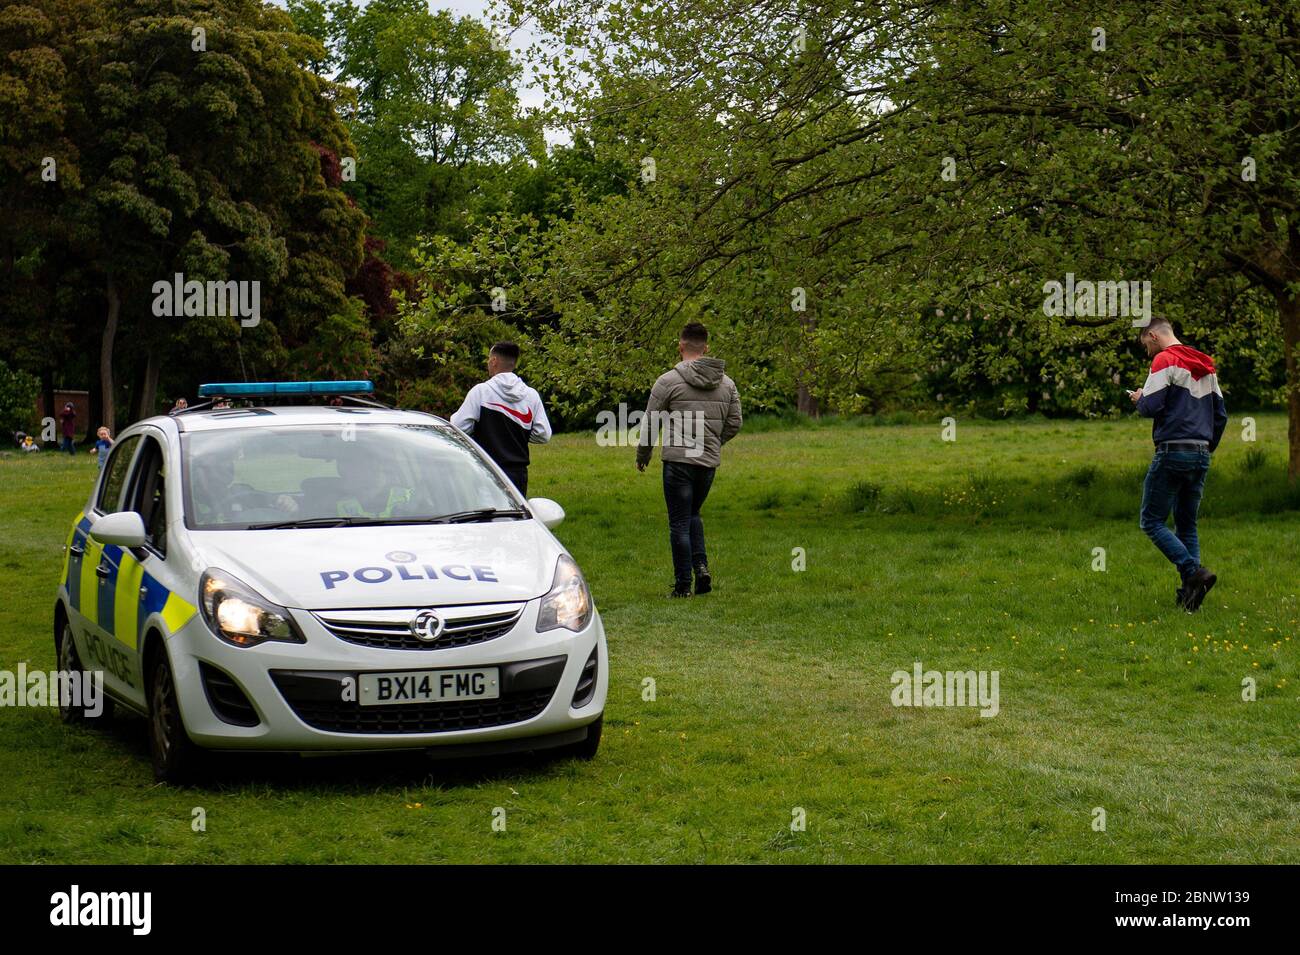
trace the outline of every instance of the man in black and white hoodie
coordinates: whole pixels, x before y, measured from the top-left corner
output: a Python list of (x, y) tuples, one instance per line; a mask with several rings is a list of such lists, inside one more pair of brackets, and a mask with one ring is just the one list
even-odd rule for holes
[(523, 496), (527, 497), (529, 445), (546, 443), (551, 439), (552, 431), (538, 392), (527, 385), (514, 371), (520, 355), (519, 345), (504, 340), (492, 346), (488, 360), (489, 380), (473, 387), (458, 410), (451, 417), (452, 424), (469, 435), (503, 470)]

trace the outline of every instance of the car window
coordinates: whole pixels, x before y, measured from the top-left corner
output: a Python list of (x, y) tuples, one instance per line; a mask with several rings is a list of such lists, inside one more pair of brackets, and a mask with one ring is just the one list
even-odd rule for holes
[(151, 436), (146, 436), (129, 487), (129, 508), (140, 514), (145, 527), (147, 543), (161, 554), (166, 556), (166, 516), (165, 497), (166, 463), (165, 453), (161, 444)]
[(467, 510), (518, 507), (518, 499), (462, 434), (442, 425), (350, 424), (344, 425), (234, 428), (186, 434), (184, 446), (187, 525), (197, 529), (241, 528), (256, 524), (348, 517), (419, 521)]
[(114, 513), (120, 509), (122, 495), (132, 458), (140, 439), (138, 434), (116, 442), (106, 463), (95, 508), (104, 513)]

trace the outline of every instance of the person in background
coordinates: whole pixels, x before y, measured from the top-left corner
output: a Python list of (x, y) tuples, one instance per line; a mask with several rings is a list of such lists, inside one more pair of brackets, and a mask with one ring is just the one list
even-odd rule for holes
[(170, 412), (170, 413), (174, 414), (187, 409), (188, 405), (187, 399), (181, 397), (176, 400)]
[(109, 429), (105, 426), (101, 426), (97, 431), (97, 439), (90, 452), (98, 455), (98, 465), (101, 470), (104, 466), (109, 452), (113, 444)]
[[(1156, 317), (1143, 328), (1138, 338), (1152, 361), (1148, 378), (1142, 388), (1129, 393), (1140, 416), (1154, 418), (1152, 431), (1155, 453), (1145, 480), (1140, 515), (1140, 527), (1179, 572), (1181, 584), (1176, 593), (1176, 607), (1195, 613), (1218, 578), (1201, 564), (1197, 524), (1198, 511), (1213, 453), (1219, 444), (1228, 419), (1213, 360), (1208, 355), (1180, 343), (1167, 319)], [(1171, 531), (1166, 522), (1172, 510), (1175, 529)]]
[(65, 451), (71, 455), (75, 455), (74, 441), (76, 412), (72, 403), (67, 402), (60, 414), (62, 433), (62, 440), (60, 446), (60, 451)]
[(527, 385), (514, 371), (520, 355), (519, 345), (502, 340), (491, 347), (487, 365), (489, 380), (476, 385), (470, 390), (461, 406), (451, 417), (451, 423), (472, 438), (504, 472), (526, 499), (527, 493), (530, 444), (543, 444), (551, 440), (552, 430), (538, 392)]
[(736, 383), (724, 373), (724, 361), (708, 356), (708, 329), (694, 321), (683, 328), (677, 344), (681, 362), (654, 382), (642, 424), (636, 456), (637, 469), (643, 473), (651, 458), (655, 438), (662, 433), (663, 488), (668, 514), (670, 544), (675, 580), (670, 598), (690, 597), (693, 570), (696, 596), (712, 592), (712, 580), (707, 561), (701, 511), (721, 459), (721, 447), (742, 430), (742, 414)]
[(38, 452), (42, 449), (34, 442), (34, 438), (30, 435), (25, 435), (21, 446), (21, 450), (26, 453)]

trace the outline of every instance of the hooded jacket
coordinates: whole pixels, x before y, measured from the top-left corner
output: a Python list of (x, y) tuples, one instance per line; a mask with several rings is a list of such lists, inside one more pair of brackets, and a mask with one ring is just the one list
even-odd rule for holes
[(1136, 407), (1140, 415), (1153, 418), (1153, 441), (1158, 444), (1169, 441), (1206, 441), (1211, 452), (1217, 448), (1228, 419), (1225, 404), (1217, 380), (1214, 363), (1210, 356), (1180, 343), (1163, 349), (1153, 359), (1149, 376), (1144, 385)]
[(462, 405), (451, 417), (451, 423), (467, 434), (503, 469), (526, 468), (529, 463), (529, 443), (543, 444), (550, 440), (552, 430), (538, 393), (513, 372), (502, 372), (475, 386), (468, 393)]
[(720, 359), (704, 356), (690, 361), (682, 361), (655, 382), (646, 409), (646, 416), (642, 423), (637, 453), (637, 463), (643, 465), (649, 462), (656, 439), (661, 438), (661, 457), (666, 462), (678, 462), (713, 468), (719, 467), (721, 447), (741, 430), (743, 416), (735, 382), (724, 373), (725, 363)]

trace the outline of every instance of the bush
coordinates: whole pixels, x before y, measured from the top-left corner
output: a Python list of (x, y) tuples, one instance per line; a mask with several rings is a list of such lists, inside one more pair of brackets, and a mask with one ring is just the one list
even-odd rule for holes
[(0, 428), (9, 433), (19, 430), (29, 431), (35, 414), (35, 404), (40, 386), (39, 380), (34, 376), (22, 371), (13, 371), (0, 361)]

